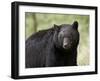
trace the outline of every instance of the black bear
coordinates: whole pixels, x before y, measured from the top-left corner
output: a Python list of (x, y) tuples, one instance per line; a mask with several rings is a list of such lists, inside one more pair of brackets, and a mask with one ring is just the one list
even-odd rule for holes
[(25, 59), (25, 64), (26, 68), (43, 67), (48, 67), (65, 66), (76, 66), (77, 64), (77, 49), (79, 42), (79, 37), (78, 26), (78, 22), (76, 21), (74, 21), (73, 24), (69, 24), (55, 25), (51, 28), (46, 30), (42, 30), (36, 33), (31, 36), (26, 40), (25, 45), (26, 49), (25, 47), (26, 52)]

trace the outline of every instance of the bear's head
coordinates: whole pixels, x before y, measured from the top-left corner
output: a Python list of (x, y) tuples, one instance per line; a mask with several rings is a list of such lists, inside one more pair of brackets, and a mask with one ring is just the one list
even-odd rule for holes
[(78, 26), (78, 22), (76, 21), (74, 21), (73, 24), (69, 25), (71, 24), (64, 24), (57, 26), (59, 25), (54, 25), (54, 27), (56, 30), (54, 38), (56, 47), (66, 49), (67, 50), (68, 49), (72, 49), (77, 48), (79, 41), (79, 37)]

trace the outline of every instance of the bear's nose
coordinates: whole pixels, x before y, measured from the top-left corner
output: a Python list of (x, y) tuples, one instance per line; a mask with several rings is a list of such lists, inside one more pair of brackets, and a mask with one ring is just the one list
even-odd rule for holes
[(67, 43), (62, 46), (65, 48), (67, 48), (68, 44), (69, 43)]

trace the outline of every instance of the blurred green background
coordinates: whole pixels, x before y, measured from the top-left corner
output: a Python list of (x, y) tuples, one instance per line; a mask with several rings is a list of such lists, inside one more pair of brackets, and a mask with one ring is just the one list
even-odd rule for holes
[(40, 30), (47, 29), (51, 27), (55, 24), (59, 25), (62, 24), (72, 24), (74, 21), (78, 21), (79, 25), (80, 40), (78, 48), (78, 55), (77, 59), (78, 65), (89, 65), (89, 55), (90, 57), (89, 53), (90, 55), (89, 48), (90, 48), (89, 45), (89, 15), (83, 15), (67, 14), (59, 14), (43, 13), (37, 13), (25, 12), (25, 35), (26, 39), (31, 35)]

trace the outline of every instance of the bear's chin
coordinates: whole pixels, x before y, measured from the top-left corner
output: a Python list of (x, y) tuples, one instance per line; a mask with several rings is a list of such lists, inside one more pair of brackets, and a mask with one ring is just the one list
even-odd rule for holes
[(64, 50), (70, 50), (72, 48), (70, 47), (63, 47)]

